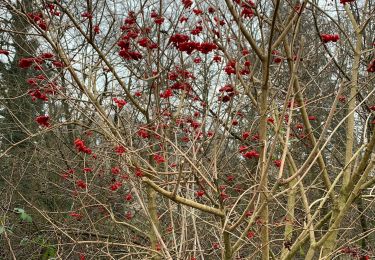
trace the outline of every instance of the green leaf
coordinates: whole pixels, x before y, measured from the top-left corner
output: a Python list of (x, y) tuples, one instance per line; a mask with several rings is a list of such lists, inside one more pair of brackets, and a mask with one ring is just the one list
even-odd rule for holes
[(23, 237), (25, 238), (22, 238), (21, 242), (20, 240), (20, 245), (22, 246), (26, 245), (29, 241), (28, 237)]
[(5, 227), (4, 226), (0, 226), (0, 234), (1, 234), (5, 231)]
[(32, 222), (32, 217), (26, 213), (24, 209), (20, 208), (14, 208), (14, 212), (15, 210), (19, 215), (20, 213), (20, 218), (22, 221), (31, 222)]
[(15, 211), (20, 214), (25, 212), (24, 209), (20, 208), (14, 208), (14, 212)]
[(49, 246), (44, 249), (45, 251), (42, 256), (41, 258), (42, 260), (46, 260), (54, 258), (56, 255), (56, 250), (53, 246)]
[(31, 221), (32, 223), (32, 217), (26, 213), (24, 212), (20, 214), (20, 217), (22, 221), (25, 221), (30, 223)]

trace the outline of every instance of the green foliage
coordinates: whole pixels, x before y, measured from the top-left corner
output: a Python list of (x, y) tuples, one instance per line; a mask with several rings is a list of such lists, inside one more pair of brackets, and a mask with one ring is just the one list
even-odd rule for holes
[(15, 208), (14, 210), (19, 214), (21, 221), (25, 221), (31, 223), (32, 221), (32, 217), (26, 213), (24, 209), (20, 208)]
[(47, 246), (43, 249), (43, 253), (40, 259), (42, 260), (46, 260), (51, 259), (55, 257), (56, 257), (56, 251), (55, 247), (51, 246), (47, 245), (49, 246)]

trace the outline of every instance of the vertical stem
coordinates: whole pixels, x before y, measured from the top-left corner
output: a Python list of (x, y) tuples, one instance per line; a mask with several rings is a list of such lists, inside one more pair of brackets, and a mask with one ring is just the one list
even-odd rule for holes
[[(232, 258), (231, 246), (230, 239), (230, 233), (228, 231), (224, 231), (223, 235), (224, 245), (224, 260), (231, 260)], [(223, 219), (223, 224), (225, 220), (226, 219)]]
[[(353, 68), (351, 74), (352, 78), (350, 86), (350, 93), (348, 107), (348, 113), (350, 113), (348, 117), (346, 126), (345, 165), (348, 165), (346, 169), (344, 170), (342, 187), (340, 191), (340, 196), (338, 204), (333, 210), (333, 212), (331, 220), (331, 224), (335, 222), (337, 216), (341, 211), (344, 206), (347, 199), (349, 195), (349, 187), (351, 179), (352, 166), (351, 161), (353, 154), (354, 141), (355, 113), (351, 113), (355, 108), (356, 106), (357, 85), (359, 68), (360, 63), (360, 59), (362, 47), (362, 34), (357, 31), (356, 36), (356, 44), (354, 53)], [(329, 255), (335, 248), (338, 231), (334, 230), (323, 245), (323, 256)]]
[[(346, 145), (345, 160), (345, 164), (349, 163), (353, 155), (354, 137), (355, 113), (352, 113), (351, 112), (355, 109), (356, 105), (357, 85), (360, 60), (362, 45), (361, 34), (357, 34), (357, 40), (355, 53), (352, 72), (352, 79), (350, 87), (350, 99), (348, 105), (348, 113), (352, 114), (350, 114), (347, 120), (346, 131)], [(343, 181), (343, 190), (344, 194), (350, 181), (352, 168), (350, 164), (344, 172)]]
[[(267, 149), (266, 143), (267, 133), (267, 103), (269, 88), (269, 84), (267, 79), (269, 70), (268, 63), (264, 61), (263, 65), (263, 69), (264, 85), (261, 92), (260, 113), (261, 115), (259, 127), (260, 143), (260, 170), (261, 174), (259, 187), (260, 195), (260, 205), (267, 204), (267, 194), (266, 194), (268, 182), (268, 177), (266, 169), (267, 167), (266, 163)], [(261, 232), (262, 259), (267, 260), (270, 258), (269, 252), (270, 249), (269, 244), (269, 229), (268, 224), (269, 212), (268, 205), (265, 205), (263, 209), (260, 213), (260, 217), (262, 221)]]
[[(294, 179), (294, 180), (290, 182), (289, 187), (290, 190), (287, 197), (288, 197), (287, 202), (287, 212), (285, 218), (285, 223), (286, 221), (284, 232), (284, 242), (288, 242), (292, 240), (293, 226), (294, 218), (294, 212), (296, 204), (296, 195), (297, 187), (293, 188), (297, 182), (297, 179)], [(282, 255), (286, 255), (287, 251), (289, 251), (285, 246), (282, 251)]]
[[(147, 198), (147, 205), (148, 211), (150, 215), (151, 225), (153, 225), (158, 229), (156, 230), (160, 230), (160, 225), (159, 220), (157, 215), (156, 200), (156, 191), (149, 185), (148, 184), (146, 188)], [(152, 227), (151, 226), (149, 233), (149, 237), (151, 244), (151, 249), (156, 250), (158, 244), (158, 240), (157, 235)], [(159, 256), (155, 255), (154, 255), (152, 259), (155, 260), (159, 260), (160, 258)]]

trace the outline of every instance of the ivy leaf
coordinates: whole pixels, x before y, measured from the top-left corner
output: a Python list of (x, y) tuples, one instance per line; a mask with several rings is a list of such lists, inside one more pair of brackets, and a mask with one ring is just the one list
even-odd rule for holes
[(26, 213), (24, 212), (20, 214), (20, 219), (23, 221), (30, 222), (28, 223), (32, 222), (32, 217)]
[(24, 209), (20, 208), (14, 208), (14, 211), (17, 211), (15, 212), (21, 214), (25, 212)]
[(14, 211), (15, 209), (16, 213), (20, 214), (20, 219), (23, 221), (30, 222), (28, 223), (32, 222), (32, 217), (26, 213), (24, 209), (20, 208), (15, 208)]

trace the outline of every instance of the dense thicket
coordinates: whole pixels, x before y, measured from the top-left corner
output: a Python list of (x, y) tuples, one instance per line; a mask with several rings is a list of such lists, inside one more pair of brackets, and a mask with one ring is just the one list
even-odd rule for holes
[(0, 251), (4, 259), (308, 259), (371, 259), (374, 255), (374, 173), (375, 117), (374, 1), (370, 0), (310, 1), (192, 0), (162, 1), (52, 1), (30, 0), (14, 1), (0, 0), (1, 15), (0, 56), (0, 191), (2, 199), (0, 203)]

